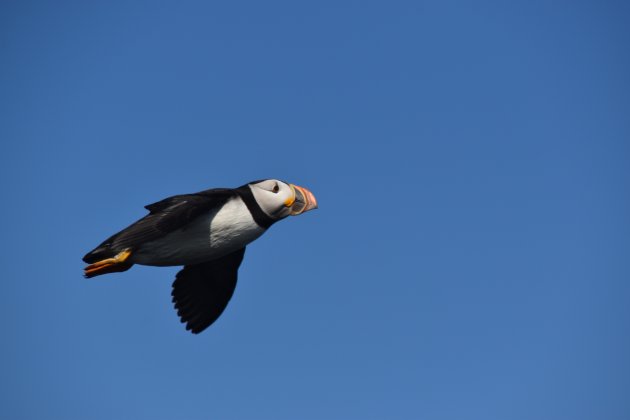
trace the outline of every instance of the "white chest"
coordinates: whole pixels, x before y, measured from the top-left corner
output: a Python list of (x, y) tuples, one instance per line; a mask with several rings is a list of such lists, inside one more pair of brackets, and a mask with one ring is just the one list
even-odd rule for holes
[(232, 249), (228, 253), (241, 248), (259, 237), (265, 230), (257, 225), (246, 205), (239, 199), (234, 199), (225, 204), (209, 221), (209, 239), (212, 248), (221, 249), (227, 248)]
[(144, 244), (135, 256), (134, 261), (139, 264), (152, 265), (179, 265), (194, 264), (214, 259), (238, 250), (258, 238), (265, 230), (256, 224), (245, 204), (239, 199), (231, 199), (223, 207), (198, 218), (185, 228), (173, 232), (158, 240)]

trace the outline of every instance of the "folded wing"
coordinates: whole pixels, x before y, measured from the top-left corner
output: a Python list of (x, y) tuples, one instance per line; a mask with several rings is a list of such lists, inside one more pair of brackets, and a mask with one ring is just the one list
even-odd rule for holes
[(83, 257), (83, 261), (90, 264), (112, 257), (125, 250), (132, 250), (144, 243), (158, 239), (173, 231), (184, 227), (194, 219), (215, 207), (220, 207), (234, 195), (233, 190), (225, 189), (212, 189), (193, 194), (177, 195), (146, 206), (145, 207), (150, 213), (138, 221), (107, 239)]

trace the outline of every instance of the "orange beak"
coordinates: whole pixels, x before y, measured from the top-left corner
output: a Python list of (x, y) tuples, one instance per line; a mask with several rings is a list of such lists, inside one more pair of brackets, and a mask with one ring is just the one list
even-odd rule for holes
[(289, 184), (292, 189), (294, 193), (294, 199), (290, 206), (291, 208), (291, 215), (298, 215), (310, 210), (318, 208), (316, 199), (312, 192), (305, 188), (293, 184)]

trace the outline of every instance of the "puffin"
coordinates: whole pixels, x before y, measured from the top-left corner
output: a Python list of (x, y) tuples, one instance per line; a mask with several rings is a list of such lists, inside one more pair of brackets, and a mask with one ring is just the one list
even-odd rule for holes
[(243, 259), (246, 246), (264, 233), (275, 223), (289, 216), (296, 216), (317, 208), (317, 201), (312, 192), (303, 187), (274, 179), (265, 179), (251, 182), (237, 188), (214, 188), (190, 194), (175, 195), (144, 207), (150, 213), (107, 239), (83, 257), (83, 261), (88, 264), (84, 269), (84, 277), (91, 278), (106, 274), (126, 271), (135, 264), (151, 266), (184, 266), (176, 275), (172, 287), (172, 301), (180, 319), (192, 333), (198, 334), (215, 322), (225, 309), (235, 290), (238, 269)]

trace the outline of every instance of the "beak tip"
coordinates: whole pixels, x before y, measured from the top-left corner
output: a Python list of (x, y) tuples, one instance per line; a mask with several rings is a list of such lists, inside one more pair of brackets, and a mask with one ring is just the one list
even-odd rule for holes
[(302, 196), (304, 206), (293, 215), (301, 214), (307, 211), (313, 210), (318, 208), (318, 204), (317, 200), (310, 190), (306, 189), (307, 188), (302, 187), (292, 184), (293, 186)]
[(315, 197), (310, 190), (305, 189), (306, 194), (307, 192), (308, 201), (307, 210), (317, 209), (318, 207), (318, 203)]

